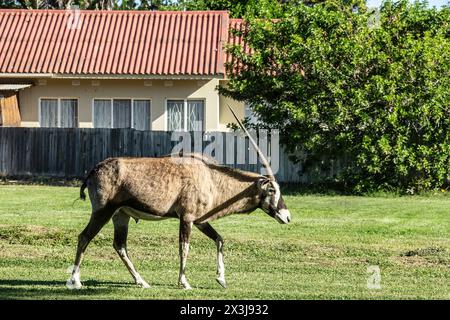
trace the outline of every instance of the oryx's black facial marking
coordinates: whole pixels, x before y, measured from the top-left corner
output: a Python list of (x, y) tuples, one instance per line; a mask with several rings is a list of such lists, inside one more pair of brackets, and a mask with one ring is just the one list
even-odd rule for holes
[(281, 223), (286, 223), (290, 222), (290, 214), (287, 208), (283, 198), (282, 199), (280, 188), (277, 182), (272, 180), (264, 179), (259, 182), (259, 186), (261, 194), (260, 208), (264, 211), (270, 216), (276, 219)]

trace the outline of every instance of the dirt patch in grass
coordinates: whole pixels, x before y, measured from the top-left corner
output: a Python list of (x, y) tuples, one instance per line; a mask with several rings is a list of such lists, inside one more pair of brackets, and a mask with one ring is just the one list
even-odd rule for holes
[(444, 247), (436, 246), (429, 247), (410, 250), (400, 253), (400, 259), (403, 263), (415, 265), (446, 265), (450, 266), (450, 250)]
[(424, 257), (429, 256), (434, 256), (444, 254), (446, 254), (448, 250), (446, 248), (442, 247), (426, 247), (428, 248), (423, 248), (414, 250), (410, 250), (405, 252), (400, 255), (403, 256), (408, 256), (406, 257), (415, 256), (420, 256)]
[(57, 228), (49, 228), (42, 226), (31, 225), (23, 226), (18, 226), (0, 225), (0, 241), (4, 241), (10, 244), (40, 245), (38, 244), (58, 245), (56, 244), (65, 245), (72, 244), (74, 241), (74, 237), (72, 234)]

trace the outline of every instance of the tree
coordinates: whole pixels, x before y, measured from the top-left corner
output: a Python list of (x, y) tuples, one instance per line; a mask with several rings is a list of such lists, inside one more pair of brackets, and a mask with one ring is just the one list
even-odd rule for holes
[(0, 0), (0, 8), (9, 8), (11, 9), (18, 8), (18, 7), (15, 0)]
[[(229, 11), (232, 17), (239, 18), (249, 14), (257, 17), (268, 18), (275, 18), (279, 16), (280, 8), (283, 4), (289, 2), (289, 0), (196, 0), (101, 0), (0, 0), (0, 8), (13, 8), (36, 9), (40, 8), (53, 9), (64, 9), (72, 5), (77, 5), (80, 9), (129, 10), (225, 10)], [(350, 2), (358, 6), (364, 6), (364, 0), (340, 0), (344, 2)], [(311, 5), (317, 3), (324, 2), (324, 0), (314, 0), (306, 1), (303, 2)]]
[(110, 10), (115, 9), (128, 10), (135, 9), (138, 5), (131, 0), (124, 0), (119, 2), (118, 0), (0, 0), (0, 8), (11, 8), (34, 9), (66, 9), (72, 6), (76, 6), (81, 9), (97, 9)]
[(198, 0), (181, 0), (177, 2), (180, 9), (193, 10), (225, 10), (229, 12), (231, 17), (236, 18), (241, 18), (246, 15), (250, 14), (256, 17), (273, 18), (278, 16), (283, 1), (273, 0)]
[[(309, 155), (303, 159), (297, 158), (305, 168), (322, 160), (345, 159), (344, 171), (334, 179), (359, 191), (380, 188), (422, 189), (450, 186), (450, 66), (449, 7), (441, 10), (427, 8), (425, 3), (402, 1), (397, 2), (385, 1), (381, 7), (378, 24), (367, 24), (371, 14), (363, 9), (357, 12), (343, 2), (329, 1), (311, 6), (300, 3), (284, 6), (282, 19), (276, 21), (247, 18), (246, 29), (242, 35), (252, 50), (251, 55), (238, 46), (228, 48), (234, 59), (234, 65), (228, 65), (230, 83), (219, 92), (235, 99), (250, 103), (257, 114), (267, 126), (280, 129), (284, 138), (282, 142), (292, 151), (300, 147)], [(239, 61), (241, 71), (236, 74), (234, 67)]]

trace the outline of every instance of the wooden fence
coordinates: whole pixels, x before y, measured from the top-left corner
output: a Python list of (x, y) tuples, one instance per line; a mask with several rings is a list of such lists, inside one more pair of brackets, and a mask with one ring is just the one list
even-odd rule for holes
[[(157, 157), (171, 153), (178, 141), (172, 141), (171, 132), (159, 131), (142, 131), (130, 129), (44, 128), (16, 128), (0, 127), (0, 176), (34, 176), (72, 178), (82, 178), (98, 162), (109, 157), (127, 156), (138, 157)], [(221, 137), (223, 141), (223, 163), (241, 169), (258, 172), (262, 166), (256, 159), (253, 148), (248, 144), (248, 140), (235, 133), (214, 132), (206, 134), (210, 136)], [(290, 161), (287, 154), (280, 148), (277, 175), (278, 180), (282, 182), (311, 182), (321, 175), (316, 173), (308, 175), (299, 175), (299, 167)], [(237, 155), (236, 148), (239, 139), (245, 143), (245, 156)], [(203, 141), (201, 148), (203, 149), (214, 140), (209, 141)], [(246, 160), (242, 164), (242, 159)]]

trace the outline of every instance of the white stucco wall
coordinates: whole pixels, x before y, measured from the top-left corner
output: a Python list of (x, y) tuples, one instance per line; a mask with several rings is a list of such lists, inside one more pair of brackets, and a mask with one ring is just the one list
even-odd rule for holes
[[(242, 103), (238, 103), (218, 95), (216, 88), (219, 83), (219, 79), (205, 80), (102, 80), (77, 79), (78, 85), (74, 85), (73, 80), (67, 79), (47, 79), (45, 85), (40, 85), (36, 79), (34, 87), (20, 91), (19, 96), (20, 109), (23, 127), (39, 127), (39, 98), (78, 98), (78, 118), (80, 127), (92, 127), (92, 104), (94, 98), (135, 98), (151, 100), (151, 130), (166, 130), (166, 117), (165, 112), (167, 99), (203, 99), (205, 103), (205, 131), (227, 131), (226, 125), (234, 120), (228, 110), (227, 103), (234, 107), (240, 117), (244, 117), (244, 108)], [(93, 85), (93, 81), (97, 81), (98, 85)]]

